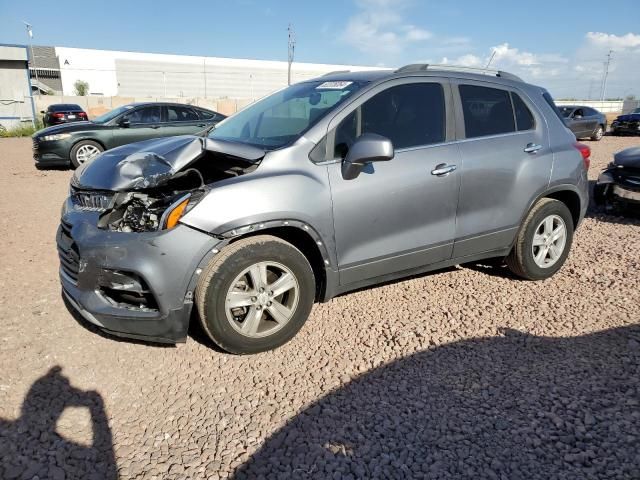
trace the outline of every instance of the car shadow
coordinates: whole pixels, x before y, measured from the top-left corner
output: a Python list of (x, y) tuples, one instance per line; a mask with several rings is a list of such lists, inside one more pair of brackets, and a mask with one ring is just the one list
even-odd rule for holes
[(441, 478), (538, 479), (561, 478), (640, 478), (640, 326), (635, 325), (572, 338), (538, 337), (512, 330), (503, 330), (502, 336), (466, 340), (425, 350), (361, 375), (308, 406), (270, 436), (250, 458), (234, 472), (234, 479), (275, 478)]
[[(0, 478), (7, 479), (65, 479), (114, 479), (118, 477), (111, 431), (108, 422), (102, 397), (96, 391), (83, 391), (72, 386), (68, 378), (63, 375), (61, 367), (56, 366), (32, 384), (23, 402), (20, 417), (14, 421), (7, 420), (0, 418)], [(59, 433), (59, 422), (65, 410), (74, 407), (88, 410), (91, 421), (91, 441), (86, 444), (68, 439)], [(77, 425), (73, 424), (70, 430), (77, 430)]]

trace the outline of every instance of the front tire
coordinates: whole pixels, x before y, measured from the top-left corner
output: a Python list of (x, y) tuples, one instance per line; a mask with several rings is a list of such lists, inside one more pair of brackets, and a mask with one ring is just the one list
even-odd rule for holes
[(603, 138), (604, 134), (604, 128), (602, 125), (598, 125), (598, 126), (592, 136), (590, 137), (592, 141), (599, 141)]
[(201, 274), (195, 293), (196, 304), (204, 330), (214, 343), (226, 351), (236, 354), (251, 354), (274, 349), (288, 342), (301, 328), (309, 316), (315, 297), (315, 280), (312, 268), (305, 256), (294, 246), (276, 237), (265, 234), (240, 240), (230, 245), (214, 258)]
[(551, 277), (562, 267), (569, 253), (573, 238), (574, 225), (571, 213), (565, 204), (555, 199), (542, 198), (530, 211), (521, 227), (512, 250), (505, 261), (513, 273), (527, 280), (541, 280)]
[(90, 140), (83, 140), (74, 145), (70, 153), (70, 159), (74, 168), (78, 168), (82, 164), (91, 160), (100, 153), (104, 151), (104, 148), (97, 142)]

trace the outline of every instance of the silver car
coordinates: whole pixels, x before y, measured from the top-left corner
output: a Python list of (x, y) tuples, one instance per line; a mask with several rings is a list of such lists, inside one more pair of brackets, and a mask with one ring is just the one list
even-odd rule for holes
[(109, 150), (75, 171), (57, 237), (62, 288), (69, 305), (90, 322), (115, 335), (164, 342), (185, 342), (193, 308), (210, 339), (228, 352), (247, 354), (273, 349), (290, 340), (305, 323), (314, 302), (324, 302), (347, 291), (414, 274), (493, 257), (503, 258), (516, 275), (529, 280), (547, 279), (559, 270), (567, 258), (575, 230), (587, 209), (589, 148), (577, 143), (547, 91), (504, 72), (472, 72), (412, 64), (394, 71), (338, 72), (283, 89), (224, 120), (206, 138), (187, 136), (149, 140)]

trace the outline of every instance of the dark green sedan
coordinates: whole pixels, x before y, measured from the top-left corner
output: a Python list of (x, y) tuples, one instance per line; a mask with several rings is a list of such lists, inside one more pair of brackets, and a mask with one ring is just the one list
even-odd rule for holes
[(70, 166), (77, 167), (105, 150), (131, 143), (155, 138), (182, 135), (197, 135), (205, 132), (226, 117), (222, 114), (199, 107), (181, 104), (165, 103), (137, 103), (121, 106), (90, 121), (52, 126), (38, 131), (32, 136), (34, 159), (38, 168), (45, 168), (49, 166)]

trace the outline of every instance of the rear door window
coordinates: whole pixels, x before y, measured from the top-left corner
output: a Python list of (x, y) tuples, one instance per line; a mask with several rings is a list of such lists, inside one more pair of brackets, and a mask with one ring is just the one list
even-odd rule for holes
[(165, 108), (167, 108), (167, 122), (184, 122), (197, 121), (200, 119), (194, 109), (187, 107), (169, 105)]
[(515, 132), (516, 130), (513, 109), (509, 92), (505, 90), (487, 87), (471, 85), (459, 85), (459, 89), (464, 119), (466, 138), (471, 138)]
[(424, 146), (443, 142), (445, 138), (445, 104), (442, 84), (421, 82), (396, 86), (389, 88), (369, 99), (343, 120), (336, 129), (335, 138), (335, 156), (343, 157), (348, 149), (358, 137), (364, 133), (374, 133), (390, 139), (396, 149)]

